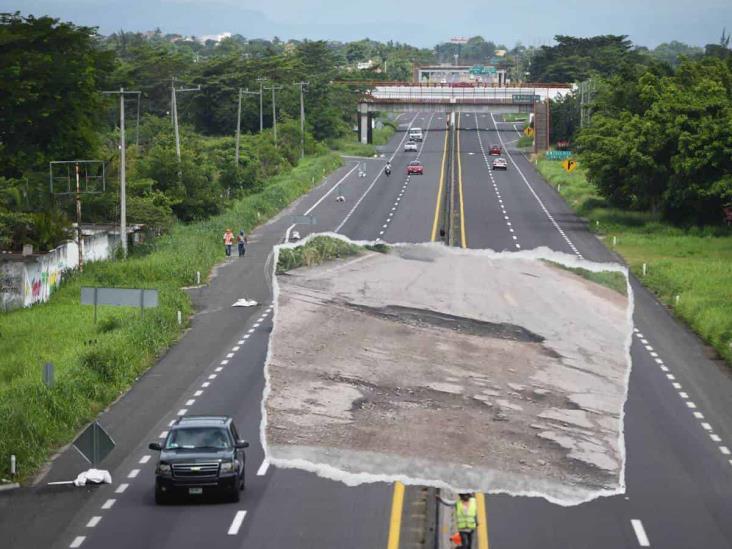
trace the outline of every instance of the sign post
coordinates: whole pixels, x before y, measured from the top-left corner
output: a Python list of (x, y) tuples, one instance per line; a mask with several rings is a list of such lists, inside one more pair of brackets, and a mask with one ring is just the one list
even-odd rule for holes
[(97, 465), (110, 453), (115, 446), (114, 442), (107, 432), (96, 421), (85, 429), (73, 443), (74, 448), (92, 465)]

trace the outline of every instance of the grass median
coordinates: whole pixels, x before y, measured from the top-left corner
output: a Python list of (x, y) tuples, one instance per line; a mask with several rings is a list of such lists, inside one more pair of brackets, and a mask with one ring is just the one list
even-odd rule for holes
[[(658, 216), (645, 212), (628, 211), (610, 207), (588, 180), (581, 167), (570, 174), (563, 169), (560, 162), (540, 159), (537, 164), (540, 173), (554, 186), (577, 213), (588, 221), (590, 229), (605, 239), (606, 243), (623, 257), (634, 274), (729, 363), (732, 363), (732, 231), (726, 227), (713, 227), (682, 229), (666, 223)], [(647, 266), (643, 276), (643, 264)]]
[[(50, 451), (70, 441), (75, 433), (129, 387), (180, 335), (182, 327), (177, 324), (177, 311), (181, 310), (185, 319), (191, 311), (190, 300), (181, 287), (195, 284), (197, 270), (205, 276), (222, 257), (221, 235), (226, 227), (248, 231), (267, 220), (314, 186), (323, 176), (342, 164), (336, 153), (306, 158), (294, 170), (268, 180), (261, 192), (233, 202), (226, 212), (206, 220), (186, 225), (178, 224), (167, 234), (142, 247), (126, 260), (88, 263), (83, 274), (73, 274), (46, 303), (0, 315), (0, 438), (0, 477), (9, 478), (10, 454), (16, 454), (20, 479), (28, 478), (46, 459)], [(145, 287), (159, 289), (159, 307), (145, 310), (144, 317), (135, 309), (99, 307), (97, 324), (93, 323), (93, 310), (79, 304), (81, 286)], [(48, 389), (42, 382), (42, 365), (47, 362), (55, 364), (55, 384)]]

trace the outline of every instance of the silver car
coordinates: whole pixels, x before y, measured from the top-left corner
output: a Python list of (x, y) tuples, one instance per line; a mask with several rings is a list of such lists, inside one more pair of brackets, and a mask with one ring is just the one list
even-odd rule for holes
[(410, 140), (405, 143), (404, 148), (405, 153), (409, 151), (413, 152), (417, 152), (418, 151), (418, 147), (416, 142)]

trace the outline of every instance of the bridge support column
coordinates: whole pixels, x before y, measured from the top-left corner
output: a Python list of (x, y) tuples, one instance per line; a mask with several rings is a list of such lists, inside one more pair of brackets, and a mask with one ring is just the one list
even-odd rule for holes
[(359, 103), (358, 121), (359, 141), (363, 144), (368, 144), (371, 140), (371, 117), (368, 111), (368, 106), (364, 103)]
[(534, 146), (534, 152), (539, 153), (548, 150), (550, 146), (550, 106), (548, 100), (534, 103)]

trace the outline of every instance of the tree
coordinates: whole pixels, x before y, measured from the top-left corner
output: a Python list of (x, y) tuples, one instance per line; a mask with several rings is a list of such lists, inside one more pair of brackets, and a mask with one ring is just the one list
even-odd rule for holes
[(17, 177), (31, 169), (46, 170), (48, 160), (93, 157), (93, 152), (98, 144), (98, 134), (104, 103), (100, 91), (112, 66), (113, 55), (96, 47), (96, 29), (60, 22), (49, 17), (24, 17), (17, 14), (0, 14), (0, 96), (0, 176)]

